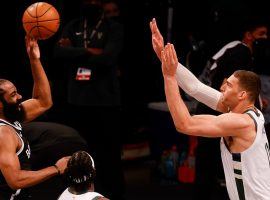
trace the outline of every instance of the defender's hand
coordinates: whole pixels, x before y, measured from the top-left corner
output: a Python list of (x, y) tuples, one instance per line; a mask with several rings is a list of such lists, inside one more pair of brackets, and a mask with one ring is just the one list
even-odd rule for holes
[(176, 71), (178, 64), (178, 60), (176, 52), (173, 45), (169, 43), (165, 46), (165, 47), (163, 51), (161, 52), (162, 62), (162, 71), (164, 76), (172, 76), (174, 77), (176, 73)]
[(155, 19), (154, 17), (150, 23), (150, 27), (152, 35), (152, 45), (154, 50), (160, 61), (161, 61), (161, 52), (164, 48), (164, 42), (163, 37), (160, 32), (157, 26), (157, 24)]

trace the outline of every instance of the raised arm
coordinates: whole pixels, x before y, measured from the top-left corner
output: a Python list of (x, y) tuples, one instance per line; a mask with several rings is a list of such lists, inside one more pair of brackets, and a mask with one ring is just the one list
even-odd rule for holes
[[(22, 170), (20, 164), (18, 157), (16, 153), (16, 150), (19, 145), (19, 141), (12, 127), (6, 126), (1, 126), (0, 129), (0, 169), (8, 185), (13, 189), (19, 189), (31, 186), (39, 183), (49, 178), (58, 174), (58, 171), (56, 167), (52, 166), (36, 171), (32, 171)], [(67, 163), (68, 158), (62, 158), (62, 160), (57, 162), (56, 164), (60, 171), (60, 173), (63, 173)]]
[[(194, 98), (200, 102), (204, 103), (204, 104), (213, 109), (222, 112), (227, 112), (227, 108), (221, 102), (221, 98), (222, 94), (218, 91), (204, 84), (197, 79), (188, 69), (178, 62), (178, 63), (175, 76), (178, 84), (186, 93)], [(150, 23), (150, 27), (152, 35), (152, 45), (155, 52), (160, 61), (161, 59), (161, 52), (164, 48), (164, 44), (163, 37), (160, 32), (159, 30), (155, 19), (153, 19)]]
[(160, 32), (157, 25), (155, 18), (153, 18), (151, 22), (150, 20), (150, 28), (152, 36), (152, 46), (156, 54), (160, 61), (161, 61), (161, 52), (164, 48), (164, 42), (163, 37)]
[(39, 47), (37, 43), (37, 40), (33, 38), (26, 37), (26, 45), (27, 51), (30, 61), (32, 74), (34, 83), (32, 95), (32, 98), (21, 103), (24, 113), (24, 121), (30, 121), (34, 119), (43, 113), (47, 110), (52, 106), (52, 100), (50, 86), (45, 72), (40, 61), (40, 52)]
[(244, 133), (247, 133), (251, 126), (255, 130), (254, 124), (249, 116), (245, 114), (228, 113), (217, 116), (207, 115), (199, 115), (191, 116), (184, 102), (181, 97), (175, 76), (176, 70), (178, 64), (178, 60), (173, 45), (167, 44), (161, 54), (162, 60), (162, 69), (164, 80), (166, 98), (170, 112), (174, 122), (176, 129), (180, 132), (190, 135), (209, 137), (234, 136), (240, 136)]

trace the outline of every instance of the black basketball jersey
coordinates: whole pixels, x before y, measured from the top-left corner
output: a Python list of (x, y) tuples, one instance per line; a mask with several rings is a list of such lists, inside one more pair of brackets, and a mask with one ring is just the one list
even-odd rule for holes
[[(16, 132), (17, 137), (20, 139), (21, 143), (21, 147), (16, 153), (19, 159), (20, 165), (22, 170), (29, 170), (31, 169), (30, 162), (30, 157), (31, 153), (29, 144), (25, 137), (23, 137), (22, 132), (22, 128), (21, 124), (17, 121), (13, 123), (8, 122), (2, 119), (0, 119), (0, 126), (2, 126), (7, 125), (12, 127)], [(12, 200), (27, 199), (27, 195), (25, 190), (17, 189), (19, 190), (12, 190), (8, 185), (4, 177), (0, 171), (0, 199), (7, 200)]]

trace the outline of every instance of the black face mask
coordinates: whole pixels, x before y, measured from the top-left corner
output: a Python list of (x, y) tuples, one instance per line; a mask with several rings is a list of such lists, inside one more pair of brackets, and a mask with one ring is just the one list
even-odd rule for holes
[(268, 39), (258, 39), (253, 42), (253, 55), (255, 71), (260, 74), (270, 75), (269, 74), (268, 70), (270, 63), (270, 40)]
[(122, 23), (122, 20), (120, 16), (113, 16), (109, 18), (117, 22)]
[(253, 42), (253, 56), (256, 57), (257, 57), (261, 59), (263, 58), (264, 59), (268, 57), (269, 59), (270, 49), (270, 40), (266, 39), (258, 39)]
[(82, 7), (82, 16), (86, 18), (90, 21), (95, 21), (99, 20), (100, 16), (101, 18), (102, 12), (103, 11), (101, 6), (96, 4), (84, 4)]
[(4, 98), (1, 98), (1, 102), (3, 103), (3, 113), (6, 118), (10, 121), (13, 122), (18, 121), (22, 121), (23, 117), (23, 112), (20, 107), (20, 102), (21, 104), (22, 100), (18, 100), (18, 102), (16, 103), (12, 103), (12, 104), (7, 102)]

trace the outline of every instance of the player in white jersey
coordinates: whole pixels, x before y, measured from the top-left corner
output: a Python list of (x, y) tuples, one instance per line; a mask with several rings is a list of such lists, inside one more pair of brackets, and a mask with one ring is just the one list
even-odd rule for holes
[[(161, 53), (162, 63), (162, 69), (164, 80), (166, 98), (170, 112), (177, 130), (183, 134), (207, 137), (222, 137), (221, 142), (222, 157), (228, 193), (232, 200), (252, 200), (256, 199), (265, 200), (270, 198), (270, 171), (269, 146), (264, 129), (264, 118), (261, 112), (255, 108), (254, 103), (260, 92), (260, 81), (259, 76), (252, 72), (243, 70), (236, 71), (230, 76), (222, 87), (222, 92), (217, 91), (203, 84), (183, 66), (179, 64), (176, 53), (172, 44), (167, 44)], [(197, 115), (191, 116), (179, 92), (178, 84), (189, 94), (210, 107), (225, 114), (216, 116), (212, 115)]]
[[(222, 93), (200, 82), (192, 73), (179, 63), (173, 45), (169, 44), (164, 49), (163, 38), (158, 29), (154, 18), (150, 23), (152, 35), (152, 44), (157, 56), (161, 59), (162, 49), (163, 51), (163, 63), (162, 68), (164, 79), (166, 96), (169, 108), (175, 124), (179, 132), (193, 135), (208, 137), (221, 137), (221, 148), (223, 164), (226, 180), (227, 189), (231, 200), (244, 199), (251, 200), (256, 199), (265, 200), (270, 198), (270, 172), (269, 145), (264, 128), (264, 118), (261, 112), (255, 108), (254, 102), (260, 91), (260, 81), (258, 76), (252, 72), (242, 71), (235, 72), (226, 82), (221, 88)], [(227, 113), (219, 116), (203, 115), (190, 116), (190, 115), (179, 93), (177, 84), (188, 94), (209, 107), (220, 112)]]
[(259, 110), (250, 109), (244, 113), (248, 114), (254, 121), (256, 131), (256, 135), (254, 139), (252, 144), (245, 150), (241, 152), (235, 153), (231, 152), (227, 144), (226, 139), (221, 138), (221, 153), (227, 188), (231, 200), (232, 199), (255, 199), (269, 199), (270, 191), (269, 190), (270, 185), (269, 180), (270, 175), (269, 150), (269, 145), (264, 127), (264, 118), (262, 114)]
[(62, 193), (58, 199), (59, 200), (109, 200), (106, 198), (102, 195), (96, 192), (94, 192), (94, 184), (93, 184), (95, 177), (96, 172), (93, 158), (86, 152), (84, 151), (79, 151), (74, 153), (68, 162), (67, 167), (64, 174), (69, 184), (69, 187)]

